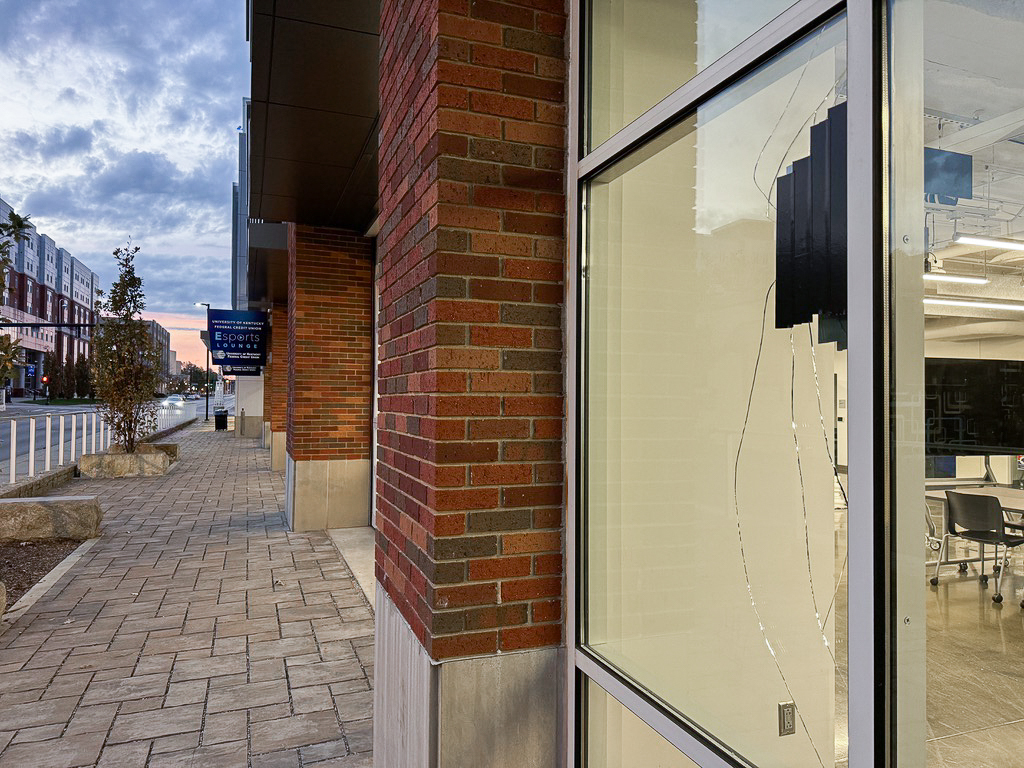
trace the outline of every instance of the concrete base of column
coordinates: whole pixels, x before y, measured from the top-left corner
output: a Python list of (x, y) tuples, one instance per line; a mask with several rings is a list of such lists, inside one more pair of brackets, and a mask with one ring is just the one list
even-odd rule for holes
[(305, 460), (296, 461), (288, 455), (286, 465), (286, 518), (292, 531), (318, 530), (368, 526), (370, 517), (370, 463), (368, 459)]
[(286, 466), (287, 451), (286, 447), (287, 441), (287, 433), (284, 431), (278, 431), (268, 430), (264, 435), (269, 434), (270, 438), (269, 445), (271, 452), (271, 469), (275, 471), (281, 471), (285, 470)]
[(562, 694), (564, 651), (557, 647), (433, 663), (385, 591), (377, 585), (375, 605), (376, 609), (374, 731), (374, 764), (380, 768), (416, 767), (457, 768), (480, 764), (495, 768), (557, 768), (565, 751), (562, 737), (565, 713)]

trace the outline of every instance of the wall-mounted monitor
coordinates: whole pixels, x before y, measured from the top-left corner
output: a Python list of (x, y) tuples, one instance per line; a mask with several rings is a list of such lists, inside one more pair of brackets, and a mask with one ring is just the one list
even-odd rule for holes
[(925, 362), (925, 432), (926, 454), (932, 456), (1024, 454), (1024, 361), (927, 358)]
[(973, 159), (971, 155), (925, 147), (924, 154), (924, 189), (927, 201), (951, 205), (955, 205), (959, 199), (971, 199), (973, 195)]

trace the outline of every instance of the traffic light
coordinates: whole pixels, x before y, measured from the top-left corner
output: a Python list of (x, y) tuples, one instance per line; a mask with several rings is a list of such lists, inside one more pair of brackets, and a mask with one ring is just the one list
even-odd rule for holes
[(47, 375), (43, 375), (41, 380), (43, 384), (47, 384), (49, 380), (49, 376)]

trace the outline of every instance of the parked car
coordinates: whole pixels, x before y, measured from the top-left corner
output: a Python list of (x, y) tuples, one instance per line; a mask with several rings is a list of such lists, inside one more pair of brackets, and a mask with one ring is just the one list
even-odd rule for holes
[(185, 400), (183, 396), (178, 394), (172, 394), (163, 400), (160, 407), (167, 408), (172, 408), (179, 409), (185, 407)]

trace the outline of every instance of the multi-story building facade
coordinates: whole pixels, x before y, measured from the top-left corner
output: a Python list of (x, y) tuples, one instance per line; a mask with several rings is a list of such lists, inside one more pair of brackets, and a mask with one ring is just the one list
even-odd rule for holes
[[(30, 225), (25, 236), (12, 251), (12, 262), (5, 279), (6, 290), (3, 297), (4, 315), (11, 323), (48, 323), (63, 322), (79, 326), (64, 328), (13, 328), (6, 331), (17, 338), (24, 351), (24, 364), (10, 381), (15, 391), (38, 388), (41, 383), (44, 361), (48, 355), (63, 361), (89, 355), (92, 334), (89, 325), (95, 321), (100, 278), (85, 264), (57, 245), (52, 238), (39, 232), (34, 225)], [(0, 198), (0, 217), (6, 218), (13, 208)]]
[(170, 334), (164, 327), (154, 320), (148, 320), (149, 331), (154, 347), (158, 350), (160, 363), (159, 366), (161, 373), (165, 380), (170, 376), (174, 374), (172, 363), (172, 358), (177, 356), (170, 346)]
[(232, 309), (245, 309), (248, 305), (248, 251), (249, 247), (248, 234), (248, 196), (249, 192), (248, 175), (248, 124), (250, 108), (250, 100), (246, 98), (243, 102), (243, 124), (247, 127), (239, 132), (239, 180), (232, 185)]

